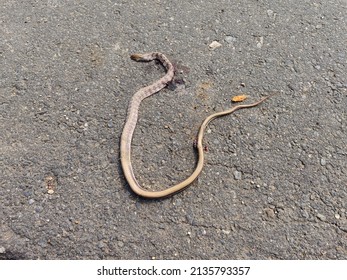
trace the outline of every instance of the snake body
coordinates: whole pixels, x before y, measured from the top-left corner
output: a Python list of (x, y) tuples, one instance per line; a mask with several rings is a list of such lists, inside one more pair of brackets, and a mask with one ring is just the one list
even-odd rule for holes
[(167, 73), (161, 78), (151, 85), (142, 88), (133, 95), (128, 107), (127, 117), (121, 137), (120, 150), (120, 155), (121, 163), (124, 175), (131, 189), (138, 195), (147, 198), (160, 198), (169, 196), (183, 190), (187, 187), (198, 177), (202, 170), (204, 162), (204, 157), (203, 138), (204, 132), (209, 122), (218, 117), (230, 114), (240, 109), (254, 107), (258, 105), (270, 97), (271, 96), (267, 96), (254, 103), (235, 106), (233, 108), (220, 112), (212, 114), (205, 119), (201, 125), (199, 130), (197, 139), (198, 161), (194, 171), (190, 176), (183, 181), (166, 189), (157, 191), (152, 191), (142, 188), (136, 179), (133, 170), (131, 162), (131, 144), (134, 131), (137, 123), (139, 107), (142, 100), (163, 89), (174, 77), (174, 67), (164, 54), (156, 52), (152, 53), (142, 54), (135, 54), (131, 56), (131, 59), (138, 61), (146, 61), (159, 60), (167, 70)]

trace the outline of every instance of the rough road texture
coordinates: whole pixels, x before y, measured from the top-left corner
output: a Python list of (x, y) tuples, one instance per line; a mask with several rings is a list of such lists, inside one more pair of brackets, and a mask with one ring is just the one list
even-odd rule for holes
[[(346, 78), (347, 44), (346, 0), (324, 1), (292, 0), (283, 2), (266, 0), (210, 1), (142, 1), (54, 1), (24, 1), (2, 0), (0, 11), (0, 259), (180, 259), (347, 259), (347, 82)], [(137, 177), (143, 185), (157, 190), (181, 180), (191, 173), (196, 160), (192, 144), (202, 120), (211, 113), (230, 107), (230, 97), (240, 94), (250, 95), (249, 102), (274, 91), (280, 92), (259, 107), (241, 111), (216, 121), (210, 126), (205, 139), (208, 150), (205, 167), (199, 179), (188, 189), (171, 198), (157, 201), (146, 201), (132, 194), (124, 180), (119, 161), (119, 140), (131, 95), (138, 89), (163, 75), (162, 66), (154, 63), (144, 64), (133, 62), (128, 58), (132, 52), (162, 51), (175, 63), (177, 70), (176, 83), (145, 101), (140, 111), (140, 117), (133, 144), (133, 163)], [(208, 47), (213, 40), (223, 45), (213, 50)]]

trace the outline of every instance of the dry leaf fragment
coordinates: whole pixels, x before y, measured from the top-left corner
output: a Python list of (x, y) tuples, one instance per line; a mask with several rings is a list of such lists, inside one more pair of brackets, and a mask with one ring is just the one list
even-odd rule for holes
[(246, 95), (240, 95), (232, 97), (232, 102), (241, 102), (245, 100), (245, 98), (246, 100), (248, 96)]

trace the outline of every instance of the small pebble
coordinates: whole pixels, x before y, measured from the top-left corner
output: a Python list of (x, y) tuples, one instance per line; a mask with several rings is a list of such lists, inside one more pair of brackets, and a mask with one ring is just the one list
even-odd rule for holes
[(233, 190), (229, 192), (232, 199), (236, 199), (237, 197), (236, 192)]
[(319, 213), (315, 216), (318, 216), (316, 217), (322, 221), (326, 221), (326, 217), (322, 214)]
[(257, 48), (262, 48), (262, 47), (264, 43), (264, 37), (262, 36), (261, 35), (258, 39)]
[(50, 189), (46, 192), (49, 194), (53, 194), (54, 192), (54, 190)]
[(211, 50), (214, 50), (222, 46), (222, 44), (218, 43), (220, 42), (214, 41), (209, 45), (209, 49)]
[(267, 217), (273, 219), (277, 216), (276, 215), (273, 209), (270, 208), (266, 208), (265, 211)]
[(28, 203), (30, 204), (30, 205), (34, 203), (36, 201), (33, 199), (29, 199)]
[(234, 42), (238, 39), (236, 37), (229, 35), (227, 36), (225, 36), (224, 40), (229, 44), (235, 43)]
[(44, 248), (46, 248), (48, 244), (47, 244), (46, 240), (39, 240), (37, 244), (41, 247)]
[(234, 170), (234, 178), (237, 180), (241, 180), (242, 176), (242, 173), (236, 170), (235, 172)]
[(336, 219), (340, 219), (341, 216), (337, 213), (336, 212), (335, 217)]
[(267, 9), (267, 15), (270, 17), (272, 17), (274, 13), (273, 11), (269, 9), (268, 11)]
[(4, 247), (0, 247), (0, 254), (2, 254), (6, 252), (6, 249)]
[(115, 125), (113, 125), (113, 120), (109, 120), (108, 123), (108, 127), (111, 128)]
[(181, 199), (177, 199), (172, 203), (176, 206), (181, 206), (182, 204), (182, 200)]
[(326, 159), (325, 158), (321, 158), (320, 163), (323, 167), (324, 166), (326, 165)]
[(27, 190), (23, 192), (24, 196), (28, 197), (32, 195), (32, 191), (28, 190)]
[(43, 211), (43, 207), (39, 206), (38, 205), (35, 209), (36, 214), (37, 213), (41, 213)]
[(302, 210), (301, 213), (304, 218), (307, 219), (309, 218), (309, 215), (307, 211), (306, 210)]

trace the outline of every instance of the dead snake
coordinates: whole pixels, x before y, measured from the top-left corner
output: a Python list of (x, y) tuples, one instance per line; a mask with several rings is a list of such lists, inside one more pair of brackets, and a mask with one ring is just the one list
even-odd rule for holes
[(151, 53), (141, 54), (135, 54), (131, 55), (131, 59), (138, 61), (143, 61), (148, 62), (156, 59), (160, 61), (166, 69), (167, 71), (166, 75), (149, 86), (142, 88), (133, 95), (129, 104), (126, 121), (123, 130), (121, 137), (120, 150), (120, 158), (123, 171), (128, 184), (135, 193), (143, 197), (150, 198), (160, 198), (172, 195), (188, 187), (198, 176), (201, 172), (203, 167), (204, 161), (203, 135), (208, 123), (215, 118), (230, 114), (237, 110), (257, 106), (271, 96), (267, 96), (254, 103), (250, 104), (238, 105), (230, 109), (220, 112), (212, 114), (205, 119), (201, 125), (199, 130), (197, 139), (198, 161), (195, 170), (188, 178), (181, 182), (164, 190), (152, 191), (142, 188), (136, 179), (134, 174), (131, 162), (131, 146), (133, 134), (137, 123), (139, 107), (142, 100), (163, 89), (174, 78), (174, 67), (164, 54), (156, 52)]

